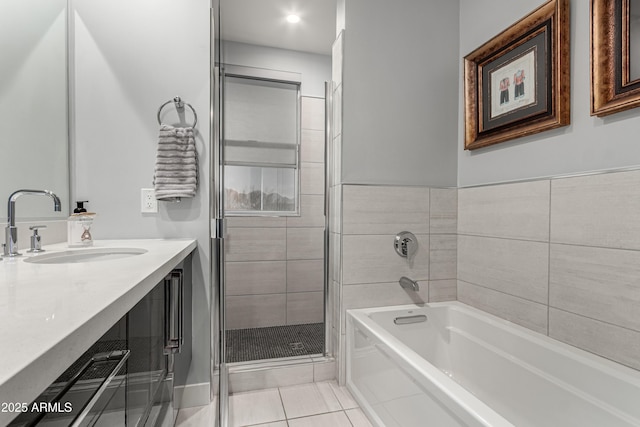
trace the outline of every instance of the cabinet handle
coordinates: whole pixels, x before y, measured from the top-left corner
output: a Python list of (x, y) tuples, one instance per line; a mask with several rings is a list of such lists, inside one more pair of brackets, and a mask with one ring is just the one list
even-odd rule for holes
[(165, 340), (164, 355), (180, 353), (182, 348), (184, 336), (184, 300), (183, 271), (180, 269), (175, 269), (165, 277), (164, 281), (165, 287)]
[[(71, 422), (70, 427), (79, 427), (107, 389), (113, 380), (123, 368), (130, 354), (130, 350), (116, 350), (108, 352), (97, 353), (79, 369), (67, 383), (48, 403), (53, 404), (60, 402), (63, 398), (78, 382), (84, 374), (92, 369), (95, 363), (111, 361), (118, 362), (116, 365), (102, 381), (100, 385), (95, 391), (89, 401), (84, 405), (80, 411)], [(48, 413), (43, 411), (36, 418), (29, 422), (28, 426), (35, 426), (40, 424)], [(45, 421), (46, 425), (49, 422)]]
[(116, 366), (109, 374), (105, 380), (82, 411), (74, 421), (71, 427), (75, 427), (80, 426), (83, 421), (97, 402), (101, 396), (107, 389), (109, 385), (117, 374), (122, 370), (130, 354), (130, 350), (120, 350), (103, 353), (99, 353), (93, 356), (92, 360), (88, 363), (92, 364), (96, 362), (103, 362), (109, 360), (120, 360)]

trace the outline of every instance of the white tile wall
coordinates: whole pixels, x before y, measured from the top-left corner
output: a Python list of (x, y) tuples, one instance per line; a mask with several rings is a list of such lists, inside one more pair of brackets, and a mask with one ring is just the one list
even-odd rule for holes
[(439, 302), (457, 300), (457, 283), (456, 279), (451, 279), (447, 280), (435, 280), (429, 281), (429, 302)]
[(228, 228), (225, 241), (226, 261), (253, 261), (276, 260), (286, 260), (286, 229), (282, 228)]
[(324, 291), (316, 292), (288, 293), (286, 305), (287, 315), (287, 324), (297, 324), (320, 323), (324, 321)]
[(457, 288), (458, 300), (462, 302), (476, 307), (482, 310), (546, 335), (547, 333), (548, 309), (547, 305), (537, 303), (521, 298), (487, 288), (458, 280)]
[(640, 190), (640, 171), (629, 171), (553, 180), (551, 195), (551, 242), (630, 249), (640, 249)]
[(302, 129), (301, 134), (301, 162), (308, 162), (323, 163), (325, 154), (324, 151), (324, 140), (325, 136), (323, 130)]
[(324, 209), (324, 197), (321, 195), (301, 195), (300, 200), (300, 217), (286, 217), (286, 226), (291, 228), (296, 227), (319, 227), (324, 228), (325, 224)]
[(430, 251), (429, 258), (429, 280), (455, 279), (457, 276), (457, 236), (454, 234), (432, 234), (429, 238)]
[(226, 265), (225, 275), (226, 279), (226, 291), (227, 295), (253, 295), (283, 293), (287, 292), (287, 262), (283, 261), (256, 261), (252, 262), (228, 262)]
[[(336, 315), (336, 353), (338, 357), (338, 380), (344, 382), (344, 351), (345, 313), (347, 309), (415, 303), (421, 304), (430, 301), (443, 301), (456, 299), (457, 255), (456, 225), (457, 221), (457, 189), (431, 189), (427, 187), (352, 185), (336, 186), (336, 195), (342, 193), (342, 212), (338, 212), (333, 216), (330, 229), (339, 232), (332, 235), (332, 243), (337, 249), (331, 247), (333, 280), (341, 297), (335, 304), (338, 308)], [(411, 260), (398, 256), (393, 247), (396, 233), (407, 230), (417, 235), (419, 246), (417, 253)], [(420, 292), (403, 289), (397, 282), (403, 275), (419, 282)]]
[(303, 292), (322, 291), (324, 288), (324, 260), (320, 259), (316, 260), (291, 260), (287, 261), (286, 274), (286, 280), (287, 292)]
[(323, 259), (324, 255), (324, 229), (320, 228), (288, 228), (286, 233), (287, 237), (287, 259), (291, 260), (318, 259)]
[(458, 204), (458, 189), (446, 189), (430, 188), (430, 234), (439, 233), (457, 234)]
[(458, 191), (458, 233), (485, 236), (501, 237), (528, 240), (549, 241), (549, 219), (550, 185), (549, 181), (534, 181), (528, 182), (462, 189)]
[[(234, 312), (228, 314), (228, 323), (231, 328), (274, 326), (288, 324), (322, 322), (323, 317), (324, 300), (321, 295), (324, 288), (324, 170), (324, 99), (302, 97), (302, 108), (300, 216), (284, 217), (231, 217), (227, 219), (226, 260), (227, 309)], [(261, 304), (263, 295), (268, 295)]]
[(549, 336), (559, 340), (618, 362), (636, 369), (640, 370), (640, 332), (575, 314), (553, 308), (550, 308), (549, 325)]
[(394, 249), (394, 234), (387, 235), (343, 235), (342, 239), (343, 257), (343, 284), (347, 285), (363, 283), (376, 283), (397, 281), (401, 276), (406, 276), (414, 280), (429, 280), (429, 234), (416, 234), (419, 245), (415, 255), (410, 260), (399, 256)]
[(286, 294), (255, 295), (227, 296), (226, 301), (226, 307), (227, 329), (233, 329), (264, 327), (286, 324)]
[(530, 241), (460, 235), (458, 239), (458, 278), (464, 281), (541, 303), (546, 304), (548, 299), (548, 270), (549, 248), (548, 243)]
[(226, 218), (228, 228), (282, 228), (286, 227), (287, 217), (269, 217), (265, 216), (253, 217), (244, 217), (232, 216)]
[(616, 325), (640, 331), (640, 251), (553, 244), (551, 250), (550, 295), (549, 304), (553, 307)]
[(342, 230), (343, 234), (394, 234), (405, 230), (417, 234), (429, 234), (429, 188), (425, 187), (368, 186), (346, 185), (343, 188), (343, 215)]
[(310, 195), (308, 194), (322, 195), (324, 192), (324, 164), (316, 163), (302, 162), (300, 171), (301, 177), (301, 194)]
[(640, 216), (635, 214), (640, 210), (640, 171), (628, 171), (459, 190), (458, 288), (457, 295), (459, 300), (530, 328), (565, 342), (640, 370), (640, 310)]

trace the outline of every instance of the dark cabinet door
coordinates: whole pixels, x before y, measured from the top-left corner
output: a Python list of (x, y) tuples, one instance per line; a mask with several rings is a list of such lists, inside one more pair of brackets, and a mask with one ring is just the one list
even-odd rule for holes
[(9, 425), (13, 427), (42, 426), (59, 427), (77, 426), (133, 427), (174, 425), (176, 411), (173, 403), (174, 388), (174, 370), (177, 354), (182, 351), (184, 325), (183, 320), (184, 288), (183, 269), (175, 269), (139, 302), (118, 322), (96, 342)]

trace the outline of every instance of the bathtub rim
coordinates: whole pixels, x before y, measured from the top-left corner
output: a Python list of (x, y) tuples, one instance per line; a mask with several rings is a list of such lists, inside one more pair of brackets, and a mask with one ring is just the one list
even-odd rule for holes
[[(438, 398), (441, 404), (446, 406), (453, 410), (457, 405), (467, 414), (467, 418), (471, 418), (480, 425), (488, 427), (514, 427), (506, 419), (459, 384), (453, 380), (387, 331), (383, 329), (379, 331), (375, 329), (376, 322), (368, 316), (373, 312), (434, 307), (435, 304), (411, 304), (409, 305), (356, 309), (347, 310), (347, 340), (352, 340), (354, 331), (352, 322), (356, 322), (378, 341), (390, 349), (395, 355), (394, 359), (401, 359), (433, 385), (440, 395)], [(360, 400), (360, 405), (370, 416), (375, 415), (376, 421), (378, 417), (362, 397), (351, 381), (351, 345), (347, 344), (346, 349), (346, 377), (348, 389)]]
[(469, 314), (503, 330), (507, 329), (519, 336), (535, 342), (547, 348), (551, 347), (556, 351), (576, 358), (588, 365), (597, 365), (598, 369), (603, 370), (621, 380), (629, 382), (640, 388), (640, 371), (631, 367), (556, 339), (530, 329), (458, 301), (417, 304), (409, 304), (393, 306), (352, 309), (348, 309), (346, 313), (354, 315), (358, 312), (364, 313), (371, 322), (376, 323), (369, 315), (378, 312), (427, 308), (450, 307)]
[[(382, 307), (347, 309), (348, 339), (353, 339), (353, 326), (352, 322), (356, 321), (366, 332), (392, 350), (398, 358), (406, 361), (411, 367), (436, 385), (447, 397), (460, 406), (479, 422), (489, 426), (512, 425), (505, 418), (423, 358), (417, 353), (386, 330), (369, 316), (374, 313), (425, 309), (443, 307), (463, 312), (490, 325), (514, 334), (519, 338), (527, 340), (550, 351), (556, 352), (563, 356), (572, 358), (588, 367), (597, 369), (603, 373), (640, 389), (640, 371), (622, 364), (547, 336), (458, 301), (418, 304), (410, 304)], [(350, 363), (347, 363), (347, 382), (351, 389), (350, 381)], [(347, 345), (347, 361), (349, 361), (351, 348)]]

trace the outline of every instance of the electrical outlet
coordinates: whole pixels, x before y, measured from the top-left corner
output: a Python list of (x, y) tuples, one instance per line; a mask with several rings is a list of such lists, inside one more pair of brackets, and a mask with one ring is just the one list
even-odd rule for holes
[(158, 203), (156, 198), (154, 189), (147, 189), (143, 188), (141, 191), (141, 213), (158, 213)]

